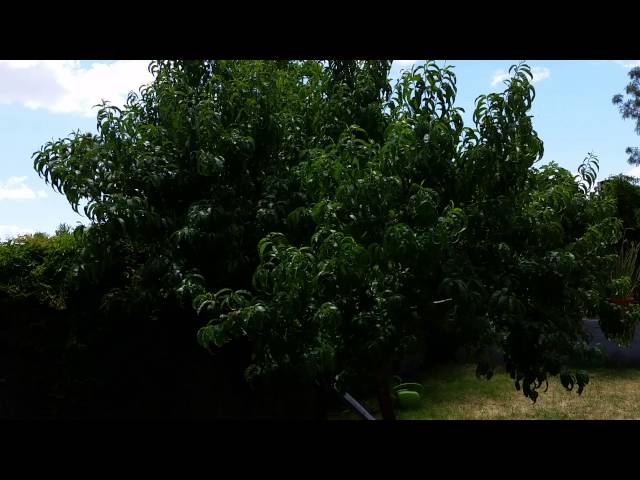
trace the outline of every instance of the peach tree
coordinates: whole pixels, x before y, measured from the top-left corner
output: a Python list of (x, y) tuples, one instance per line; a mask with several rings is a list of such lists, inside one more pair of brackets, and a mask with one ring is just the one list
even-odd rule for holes
[[(158, 61), (151, 64), (155, 82), (130, 95), (123, 108), (103, 104), (98, 112), (97, 134), (77, 132), (44, 145), (34, 156), (35, 169), (93, 222), (89, 228), (76, 230), (82, 248), (77, 278), (96, 284), (111, 321), (133, 317), (140, 339), (159, 329), (155, 317), (192, 305), (200, 318), (199, 343), (213, 350), (240, 338), (250, 342), (253, 361), (246, 373), (251, 378), (280, 375), (353, 384), (372, 378), (381, 385), (408, 351), (428, 352), (454, 338), (449, 348), (467, 346), (478, 362), (478, 376), (491, 377), (490, 349), (500, 349), (517, 387), (533, 400), (549, 376), (560, 375), (563, 385), (582, 391), (589, 377), (565, 367), (582, 333), (582, 316), (599, 308), (605, 295), (611, 248), (621, 233), (614, 206), (608, 195), (591, 193), (598, 162), (587, 157), (577, 179), (554, 163), (538, 166), (544, 145), (533, 128), (530, 112), (535, 95), (528, 65), (515, 66), (503, 92), (478, 97), (471, 126), (466, 126), (456, 100), (456, 78), (452, 67), (439, 68), (433, 61), (404, 73), (392, 91), (388, 79), (390, 61)], [(169, 342), (177, 329), (192, 329), (194, 324), (181, 324), (171, 316), (166, 327)], [(435, 306), (450, 298), (448, 311)], [(122, 325), (131, 334), (134, 323)], [(124, 338), (117, 329), (114, 342)]]
[[(461, 109), (455, 106), (456, 78), (453, 69), (429, 62), (403, 74), (384, 108), (383, 138), (374, 138), (359, 124), (345, 129), (335, 143), (313, 149), (293, 170), (308, 203), (290, 212), (287, 231), (268, 233), (258, 244), (260, 263), (253, 276), (253, 290), (225, 290), (197, 295), (192, 304), (209, 323), (199, 331), (198, 340), (211, 349), (243, 336), (251, 340), (255, 362), (246, 370), (249, 378), (279, 374), (318, 379), (341, 378), (350, 383), (376, 376), (381, 383), (392, 372), (393, 362), (407, 352), (428, 349), (446, 330), (475, 353), (479, 376), (490, 378), (493, 370), (487, 352), (493, 345), (501, 350), (516, 387), (535, 402), (539, 387), (556, 374), (568, 389), (577, 383), (580, 394), (589, 379), (585, 372), (566, 369), (567, 362), (582, 334), (582, 317), (598, 308), (611, 259), (609, 254), (621, 231), (610, 199), (590, 194), (598, 162), (588, 157), (577, 180), (554, 162), (537, 168), (544, 145), (533, 128), (530, 110), (535, 94), (528, 65), (513, 66), (505, 91), (477, 98), (472, 127), (464, 126)], [(288, 233), (311, 223), (314, 228), (308, 239)], [(444, 315), (433, 306), (443, 299), (452, 298), (452, 308)]]
[[(145, 390), (144, 383), (155, 383), (145, 398), (159, 398), (157, 392), (166, 390), (166, 382), (181, 382), (193, 370), (209, 366), (204, 360), (169, 378), (176, 365), (189, 365), (189, 359), (207, 357), (195, 340), (198, 319), (191, 308), (192, 297), (207, 289), (248, 288), (258, 261), (256, 243), (270, 231), (285, 229), (288, 212), (309, 203), (291, 172), (305, 158), (310, 146), (319, 148), (337, 141), (342, 131), (353, 122), (363, 125), (371, 136), (381, 142), (386, 120), (381, 105), (390, 88), (387, 77), (391, 61), (289, 61), (185, 60), (151, 62), (153, 82), (130, 94), (124, 106), (99, 105), (96, 132), (74, 132), (67, 137), (46, 143), (34, 155), (34, 168), (56, 190), (65, 195), (72, 207), (87, 216), (91, 225), (75, 229), (78, 254), (74, 259), (73, 278), (80, 290), (73, 308), (87, 312), (77, 320), (89, 358), (105, 365), (101, 381), (114, 386), (122, 378), (132, 378), (124, 396)], [(306, 238), (307, 232), (300, 228), (291, 233)]]

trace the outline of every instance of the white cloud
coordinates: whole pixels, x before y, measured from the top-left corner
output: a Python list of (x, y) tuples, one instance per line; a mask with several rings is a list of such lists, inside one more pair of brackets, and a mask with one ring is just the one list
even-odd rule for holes
[[(540, 67), (536, 66), (531, 69), (531, 72), (533, 76), (531, 83), (536, 83), (549, 78), (551, 73), (549, 68), (545, 67)], [(495, 70), (491, 85), (494, 86), (510, 78), (510, 74), (504, 70)]]
[(636, 166), (625, 172), (625, 175), (634, 177), (639, 178), (640, 178), (640, 166)]
[(615, 64), (616, 63), (625, 67), (628, 68), (640, 67), (640, 60), (615, 60)]
[(410, 66), (419, 61), (417, 60), (395, 60), (401, 67), (405, 67)]
[(508, 73), (501, 69), (494, 72), (494, 75), (491, 84), (493, 86), (497, 85), (497, 84), (502, 82), (510, 77), (509, 73)]
[(0, 60), (0, 104), (18, 103), (32, 109), (43, 108), (56, 113), (78, 113), (88, 116), (95, 116), (95, 111), (92, 107), (104, 99), (116, 105), (123, 105), (130, 91), (138, 91), (139, 87), (152, 81), (154, 76), (148, 71), (149, 62), (144, 60), (123, 60), (110, 63), (93, 63), (89, 68), (84, 68), (79, 61), (57, 60), (38, 61)]
[(31, 234), (35, 233), (35, 230), (27, 228), (14, 225), (0, 225), (0, 241), (6, 241), (10, 239), (10, 238), (14, 238), (20, 235)]
[(531, 82), (534, 83), (539, 82), (548, 78), (549, 78), (551, 73), (549, 68), (545, 67), (533, 67), (531, 71), (533, 77)]
[(14, 200), (27, 199), (46, 198), (47, 194), (45, 190), (39, 190), (35, 191), (25, 184), (26, 176), (18, 177), (14, 176), (8, 178), (7, 182), (0, 182), (0, 200)]

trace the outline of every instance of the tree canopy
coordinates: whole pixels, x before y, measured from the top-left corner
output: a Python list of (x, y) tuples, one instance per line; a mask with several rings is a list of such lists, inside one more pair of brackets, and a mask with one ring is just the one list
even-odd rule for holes
[[(406, 72), (396, 85), (394, 96), (385, 104), (386, 126), (383, 142), (370, 138), (356, 125), (344, 131), (337, 144), (315, 149), (294, 171), (310, 204), (291, 212), (292, 224), (311, 217), (315, 226), (309, 242), (297, 242), (281, 232), (270, 233), (259, 244), (260, 264), (253, 277), (254, 292), (225, 290), (198, 296), (193, 305), (211, 322), (198, 333), (201, 344), (217, 347), (238, 336), (248, 335), (254, 344), (256, 360), (247, 373), (251, 376), (286, 370), (317, 376), (362, 376), (382, 368), (407, 351), (437, 342), (447, 330), (461, 342), (477, 347), (480, 375), (491, 376), (491, 365), (482, 357), (488, 346), (496, 345), (504, 351), (507, 368), (524, 394), (536, 401), (538, 387), (551, 375), (561, 374), (564, 385), (578, 384), (580, 393), (589, 378), (583, 373), (562, 371), (563, 363), (573, 350), (582, 332), (583, 315), (598, 308), (604, 278), (597, 278), (612, 259), (606, 254), (621, 232), (610, 200), (588, 196), (595, 179), (594, 159), (588, 157), (581, 168), (581, 183), (576, 183), (570, 173), (553, 163), (535, 169), (543, 150), (528, 113), (535, 94), (527, 65), (516, 66), (504, 92), (477, 98), (473, 127), (465, 127), (455, 101), (456, 87), (454, 70), (429, 63)], [(435, 313), (434, 305), (448, 296), (454, 300), (454, 311), (444, 316)]]
[(535, 94), (528, 65), (513, 66), (503, 92), (477, 97), (471, 126), (465, 125), (457, 101), (455, 69), (430, 62), (405, 71), (392, 89), (388, 79), (391, 61), (156, 61), (150, 65), (155, 81), (130, 96), (122, 108), (104, 104), (97, 115), (97, 134), (76, 132), (66, 138), (45, 144), (34, 156), (34, 168), (78, 210), (82, 204), (93, 225), (74, 231), (82, 247), (77, 275), (100, 286), (106, 308), (121, 308), (151, 317), (172, 305), (195, 310), (199, 319), (197, 340), (212, 351), (240, 339), (249, 340), (253, 359), (246, 372), (248, 380), (281, 376), (351, 383), (390, 369), (406, 353), (464, 346), (472, 349), (480, 376), (491, 378), (490, 348), (500, 349), (517, 388), (534, 401), (549, 376), (560, 375), (563, 385), (583, 391), (588, 375), (565, 368), (582, 335), (582, 317), (603, 308), (608, 292), (611, 249), (622, 233), (612, 198), (592, 191), (598, 166), (596, 158), (586, 157), (577, 179), (554, 162), (538, 166), (544, 151), (529, 114)]

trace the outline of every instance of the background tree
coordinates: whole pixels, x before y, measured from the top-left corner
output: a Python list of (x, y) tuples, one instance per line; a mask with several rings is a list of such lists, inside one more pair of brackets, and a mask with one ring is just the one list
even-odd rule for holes
[(598, 189), (615, 200), (616, 210), (616, 216), (621, 219), (623, 231), (623, 240), (636, 242), (640, 241), (640, 186), (637, 178), (632, 177), (620, 174), (607, 178), (599, 184)]
[[(53, 237), (43, 233), (22, 236), (0, 243), (0, 341), (0, 418), (31, 418), (52, 417), (60, 414), (68, 408), (78, 408), (84, 387), (72, 382), (73, 356), (82, 347), (72, 339), (70, 316), (68, 312), (70, 296), (75, 287), (74, 267), (76, 263), (78, 246), (75, 238), (61, 225)], [(71, 395), (72, 390), (79, 394)]]
[[(635, 130), (640, 136), (640, 67), (634, 67), (629, 72), (630, 81), (625, 90), (626, 98), (621, 94), (615, 94), (612, 100), (613, 104), (618, 106), (623, 119), (630, 118), (636, 120)], [(628, 162), (633, 165), (640, 165), (640, 148), (636, 147), (627, 147), (626, 152), (629, 156)]]

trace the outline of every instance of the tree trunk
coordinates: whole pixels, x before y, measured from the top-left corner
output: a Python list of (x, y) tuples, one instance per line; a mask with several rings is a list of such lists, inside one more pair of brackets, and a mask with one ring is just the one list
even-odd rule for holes
[(389, 367), (384, 367), (379, 370), (377, 378), (378, 388), (378, 400), (383, 420), (396, 420), (395, 413), (393, 407), (393, 403), (389, 386)]

